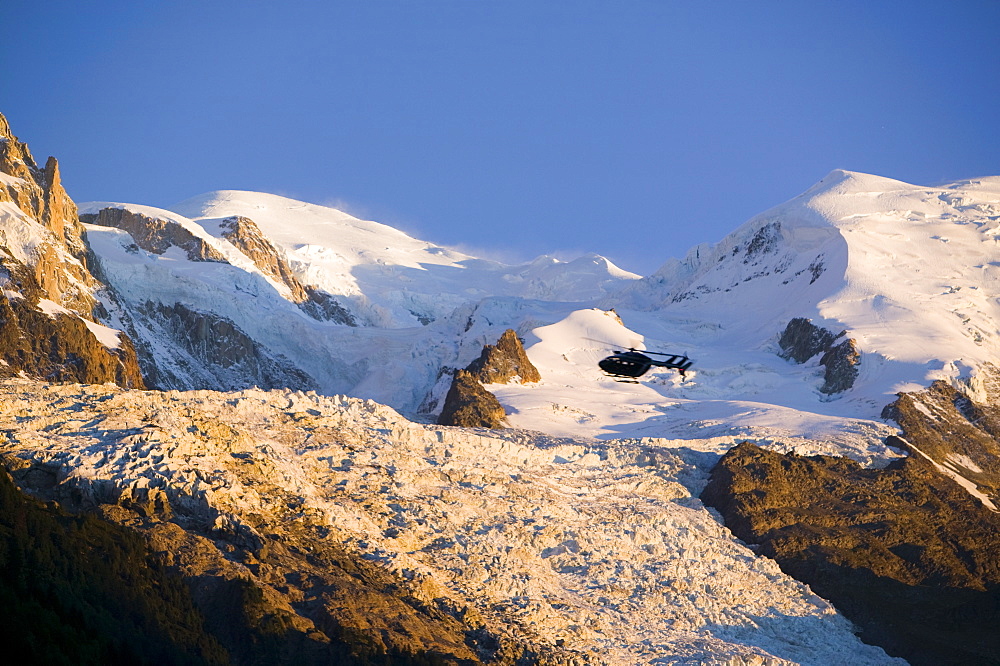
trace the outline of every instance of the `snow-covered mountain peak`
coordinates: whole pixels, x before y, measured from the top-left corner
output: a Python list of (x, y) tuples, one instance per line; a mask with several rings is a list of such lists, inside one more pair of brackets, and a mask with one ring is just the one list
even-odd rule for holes
[(596, 254), (565, 263), (546, 256), (523, 266), (509, 266), (420, 240), (384, 224), (361, 220), (336, 209), (264, 193), (227, 190), (203, 194), (171, 207), (175, 210), (211, 230), (223, 217), (242, 216), (253, 220), (266, 236), (284, 250), (298, 277), (305, 283), (315, 285), (334, 295), (371, 299), (388, 315), (377, 319), (384, 325), (404, 325), (438, 319), (468, 300), (497, 295), (560, 300), (598, 299), (624, 282), (640, 277), (623, 270)]
[(864, 192), (884, 192), (898, 190), (908, 190), (914, 187), (902, 181), (877, 175), (841, 169), (834, 169), (814, 185), (799, 196), (808, 199), (828, 191), (834, 191), (839, 193)]
[[(914, 390), (940, 378), (957, 385), (1000, 354), (1000, 338), (995, 327), (1000, 311), (995, 295), (1000, 288), (1000, 178), (984, 178), (934, 188), (871, 175), (837, 170), (801, 195), (757, 215), (716, 244), (695, 246), (684, 258), (671, 260), (652, 276), (634, 282), (599, 303), (604, 310), (614, 308), (625, 323), (620, 335), (579, 333), (572, 317), (560, 322), (561, 340), (553, 345), (550, 336), (528, 348), (528, 355), (551, 384), (547, 389), (567, 401), (565, 414), (547, 403), (539, 390), (507, 386), (497, 392), (513, 414), (509, 420), (522, 427), (561, 428), (561, 433), (622, 432), (683, 436), (687, 430), (714, 430), (726, 422), (780, 439), (783, 432), (811, 430), (815, 439), (848, 436), (864, 448), (865, 434), (881, 431), (880, 411), (899, 391)], [(860, 357), (854, 388), (831, 395), (821, 390), (819, 356), (799, 367), (779, 357), (778, 339), (790, 320), (803, 317), (852, 343)], [(637, 386), (604, 382), (592, 365), (615, 344), (688, 354), (695, 359), (694, 371), (682, 382), (671, 371)], [(650, 413), (641, 417), (610, 413), (608, 405), (648, 405)], [(591, 374), (592, 392), (572, 376), (579, 368)], [(869, 419), (868, 425), (840, 420), (847, 415)], [(600, 339), (608, 344), (585, 343), (583, 337)], [(718, 432), (733, 432), (731, 424)]]
[[(791, 316), (818, 318), (836, 328), (854, 330), (875, 319), (889, 326), (903, 323), (886, 314), (886, 303), (899, 302), (908, 308), (920, 302), (924, 313), (906, 321), (927, 324), (940, 316), (938, 304), (947, 309), (978, 309), (980, 299), (944, 306), (939, 296), (961, 290), (986, 292), (993, 281), (1000, 229), (1000, 198), (994, 190), (996, 178), (935, 188), (918, 186), (882, 177), (836, 170), (806, 192), (755, 217), (714, 246), (697, 246), (682, 260), (671, 260), (650, 278), (628, 290), (632, 306), (650, 308), (685, 302), (685, 308), (734, 308), (740, 320), (784, 319), (774, 324), (780, 326)], [(983, 341), (970, 333), (978, 346)], [(987, 298), (980, 305), (991, 307)]]
[(356, 263), (379, 262), (417, 268), (422, 264), (454, 265), (470, 256), (416, 239), (388, 225), (359, 219), (335, 208), (308, 203), (273, 194), (245, 191), (223, 190), (203, 194), (171, 206), (176, 212), (197, 221), (239, 216), (251, 218), (271, 240), (291, 253), (302, 252), (305, 256), (319, 248), (337, 248), (347, 261), (354, 259)]
[[(229, 190), (202, 195), (174, 207), (173, 217), (215, 239), (234, 215), (251, 219), (287, 258), (298, 279), (336, 297), (367, 330), (348, 329), (310, 320), (228, 268), (238, 292), (223, 294), (222, 268), (212, 284), (191, 281), (207, 271), (102, 247), (95, 237), (95, 249), (124, 294), (141, 274), (146, 285), (135, 297), (148, 300), (153, 293), (169, 309), (175, 300), (200, 310), (219, 312), (249, 336), (310, 372), (319, 390), (351, 393), (384, 401), (412, 414), (424, 408), (442, 367), (461, 367), (509, 326), (525, 338), (530, 356), (544, 377), (540, 387), (491, 387), (507, 409), (512, 425), (577, 436), (650, 435), (688, 436), (692, 430), (722, 437), (738, 434), (800, 447), (787, 436), (796, 429), (863, 460), (887, 427), (874, 421), (896, 391), (924, 385), (930, 380), (966, 377), (1000, 350), (1000, 340), (990, 324), (1000, 313), (991, 298), (1000, 255), (995, 234), (1000, 222), (998, 179), (983, 179), (934, 188), (838, 169), (804, 193), (753, 218), (716, 244), (696, 246), (683, 260), (672, 260), (651, 277), (640, 280), (596, 254), (565, 261), (544, 255), (525, 265), (510, 266), (441, 248), (375, 222), (366, 222), (334, 209), (267, 194)], [(793, 368), (776, 353), (778, 336), (791, 319), (804, 318), (853, 340), (862, 358), (855, 388), (834, 396), (821, 392), (815, 363)], [(683, 381), (670, 372), (648, 385), (630, 386), (604, 381), (595, 363), (614, 345), (690, 354), (696, 366)], [(684, 428), (667, 412), (685, 411)], [(162, 286), (149, 286), (151, 275), (162, 275)], [(609, 402), (626, 408), (609, 411)]]

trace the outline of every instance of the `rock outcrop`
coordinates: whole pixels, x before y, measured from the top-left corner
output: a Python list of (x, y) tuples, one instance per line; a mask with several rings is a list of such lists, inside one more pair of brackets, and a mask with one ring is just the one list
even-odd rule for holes
[(177, 222), (162, 218), (148, 216), (122, 208), (107, 207), (94, 214), (83, 214), (80, 219), (84, 223), (122, 229), (128, 233), (139, 247), (154, 254), (163, 254), (172, 247), (179, 247), (190, 261), (226, 262), (226, 258), (203, 238), (199, 237)]
[(784, 358), (793, 360), (797, 363), (804, 363), (814, 356), (830, 349), (834, 342), (839, 336), (835, 335), (826, 329), (816, 325), (806, 318), (794, 318), (788, 322), (779, 339), (778, 343), (782, 351), (780, 355)]
[[(943, 381), (936, 381), (924, 391), (900, 393), (895, 401), (883, 410), (882, 417), (896, 421), (902, 431), (902, 438), (894, 438), (895, 445), (929, 461), (943, 474), (966, 486), (984, 501), (984, 506), (1000, 508), (1000, 405), (996, 404), (997, 394), (989, 390), (974, 399), (970, 392), (962, 391)], [(989, 364), (980, 369), (976, 380), (994, 389), (1000, 376), (1000, 368)]]
[(304, 285), (296, 276), (283, 254), (272, 241), (266, 237), (253, 220), (242, 216), (232, 216), (223, 220), (220, 224), (222, 236), (253, 261), (257, 268), (288, 288), (293, 301), (297, 303), (303, 311), (318, 320), (332, 321), (356, 327), (357, 322), (351, 313), (338, 302), (335, 296), (312, 285)]
[(484, 388), (478, 379), (468, 371), (459, 369), (456, 373), (448, 393), (440, 416), (437, 421), (439, 425), (445, 425), (467, 427), (500, 428), (505, 426), (506, 412), (495, 396)]
[(15, 138), (5, 118), (0, 116), (0, 297), (0, 375), (8, 376), (23, 373), (53, 381), (94, 382), (115, 382), (128, 387), (141, 387), (143, 383), (132, 342), (119, 331), (113, 331), (97, 323), (97, 316), (104, 310), (94, 295), (102, 286), (88, 268), (89, 257), (75, 205), (62, 187), (57, 161), (51, 156), (43, 169), (36, 165), (26, 145)]
[(0, 114), (0, 202), (13, 203), (13, 210), (7, 208), (0, 216), (0, 241), (17, 260), (28, 265), (46, 298), (86, 316), (91, 315), (96, 302), (92, 293), (99, 285), (86, 268), (87, 249), (83, 239), (83, 230), (77, 219), (77, 208), (63, 188), (57, 160), (50, 156), (43, 169), (37, 166), (26, 145), (13, 135), (5, 118)]
[(128, 388), (144, 386), (135, 349), (126, 335), (85, 319), (78, 314), (43, 298), (43, 293), (29, 270), (0, 248), (0, 275), (6, 278), (0, 298), (0, 377), (15, 376), (22, 373), (48, 381), (61, 382), (96, 383), (113, 382)]
[(473, 362), (465, 369), (483, 384), (506, 383), (513, 380), (523, 383), (537, 382), (541, 380), (540, 374), (528, 358), (520, 340), (512, 329), (507, 329), (495, 345), (486, 345), (479, 358)]
[[(161, 389), (199, 389), (236, 390), (253, 386), (268, 388), (286, 387), (304, 391), (318, 388), (309, 373), (280, 353), (271, 350), (247, 332), (247, 325), (253, 326), (253, 314), (237, 322), (212, 310), (212, 305), (191, 306), (188, 294), (154, 293), (149, 300), (144, 292), (128, 291), (131, 286), (118, 277), (106, 280), (117, 324), (140, 342), (139, 361), (149, 386)], [(90, 226), (92, 238), (98, 236), (97, 226), (119, 229), (125, 251), (132, 254), (142, 251), (157, 255), (179, 250), (188, 261), (224, 264), (230, 276), (252, 276), (246, 292), (248, 300), (254, 298), (257, 290), (266, 290), (274, 297), (289, 300), (315, 319), (355, 325), (353, 318), (330, 294), (301, 284), (280, 251), (248, 217), (229, 217), (218, 223), (219, 238), (174, 218), (166, 212), (161, 216), (115, 207), (106, 207), (80, 217)], [(102, 276), (115, 275), (113, 266), (95, 262), (95, 270)], [(271, 282), (264, 279), (246, 264), (247, 259)], [(253, 313), (252, 306), (237, 312), (237, 316)]]
[(862, 639), (915, 664), (970, 663), (995, 663), (1000, 650), (1000, 636), (996, 632), (1000, 594), (1000, 518), (923, 456), (913, 455), (882, 469), (866, 469), (846, 458), (781, 455), (744, 442), (723, 455), (701, 497), (705, 503), (718, 509), (735, 535), (777, 561), (783, 571), (808, 584), (860, 627)]
[[(336, 297), (312, 285), (303, 285), (295, 275), (282, 253), (260, 230), (251, 219), (239, 215), (223, 219), (218, 226), (221, 236), (246, 257), (264, 274), (287, 289), (287, 297), (311, 317), (323, 321), (331, 321), (353, 326), (357, 325), (355, 318), (337, 301)], [(106, 207), (97, 212), (79, 215), (82, 223), (121, 229), (127, 232), (138, 247), (154, 254), (161, 255), (172, 247), (178, 247), (190, 261), (206, 261), (228, 263), (227, 258), (208, 239), (195, 234), (179, 222), (161, 217), (154, 217), (119, 207)]]
[(512, 329), (507, 329), (501, 336), (496, 345), (485, 345), (481, 355), (463, 370), (458, 370), (454, 375), (451, 386), (446, 396), (438, 424), (468, 427), (504, 428), (506, 414), (496, 397), (484, 388), (482, 384), (492, 384), (516, 381), (522, 383), (537, 382), (541, 380), (540, 374), (528, 358), (520, 340)]
[(820, 360), (820, 365), (824, 366), (824, 384), (820, 387), (820, 391), (827, 394), (833, 394), (845, 391), (852, 387), (859, 373), (861, 355), (855, 339), (848, 338), (826, 350)]
[(820, 387), (820, 391), (827, 394), (841, 393), (852, 387), (858, 375), (861, 356), (856, 340), (852, 338), (834, 344), (845, 335), (845, 331), (835, 335), (830, 331), (814, 324), (810, 320), (803, 318), (793, 318), (786, 326), (779, 339), (778, 343), (782, 351), (780, 355), (801, 364), (821, 353), (820, 365), (824, 365), (824, 384)]

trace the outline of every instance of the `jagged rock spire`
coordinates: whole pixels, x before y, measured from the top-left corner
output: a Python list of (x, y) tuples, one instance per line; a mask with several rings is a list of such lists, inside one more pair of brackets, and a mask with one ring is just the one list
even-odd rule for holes
[(0, 375), (24, 373), (55, 381), (100, 382), (112, 381), (124, 386), (143, 386), (133, 346), (126, 336), (109, 332), (104, 340), (99, 340), (95, 331), (105, 328), (96, 324), (95, 314), (101, 308), (94, 294), (102, 286), (87, 267), (87, 248), (75, 205), (62, 186), (58, 160), (49, 156), (43, 169), (38, 168), (27, 146), (13, 135), (7, 119), (0, 114), (0, 172), (10, 177), (0, 180), (0, 201), (13, 205), (0, 212), (0, 266), (6, 279), (0, 302), (0, 362)]
[(9, 123), (4, 115), (0, 112), (0, 139), (13, 138), (13, 137)]

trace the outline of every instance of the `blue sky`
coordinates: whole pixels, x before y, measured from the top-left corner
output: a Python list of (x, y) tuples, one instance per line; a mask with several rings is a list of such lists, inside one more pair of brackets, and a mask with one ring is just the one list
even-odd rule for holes
[(509, 261), (553, 253), (566, 258), (585, 251), (603, 254), (625, 268), (645, 274), (698, 243), (714, 243), (755, 214), (802, 192), (835, 167), (867, 172), (925, 185), (1000, 173), (1000, 1), (658, 2), (467, 0), (307, 2), (67, 1), (4, 0), (0, 13), (5, 35), (0, 42), (0, 110), (40, 161), (52, 153), (60, 159), (65, 186), (77, 201), (112, 200), (164, 206), (213, 189), (249, 189), (339, 206), (430, 241), (485, 252)]

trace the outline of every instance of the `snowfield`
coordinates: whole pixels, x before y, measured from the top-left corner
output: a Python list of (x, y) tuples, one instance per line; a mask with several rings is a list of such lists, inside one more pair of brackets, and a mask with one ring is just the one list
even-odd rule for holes
[[(757, 216), (716, 245), (695, 247), (683, 260), (671, 260), (654, 275), (626, 286), (621, 292), (600, 301), (601, 310), (614, 308), (616, 317), (602, 317), (598, 310), (578, 311), (528, 336), (528, 355), (541, 371), (544, 386), (491, 387), (511, 413), (512, 425), (577, 436), (754, 436), (784, 440), (783, 449), (846, 454), (863, 461), (890, 429), (879, 416), (898, 391), (922, 388), (935, 379), (968, 383), (982, 364), (1000, 356), (1000, 337), (994, 323), (1000, 319), (1000, 240), (1000, 178), (988, 178), (929, 189), (875, 176), (835, 171), (802, 195)], [(860, 374), (852, 390), (830, 396), (819, 392), (823, 373), (816, 357), (801, 366), (778, 357), (777, 339), (789, 320), (803, 316), (833, 332), (855, 339), (861, 352)], [(683, 381), (674, 371), (653, 370), (640, 386), (603, 379), (595, 363), (614, 348), (633, 347), (690, 354), (696, 365)]]

